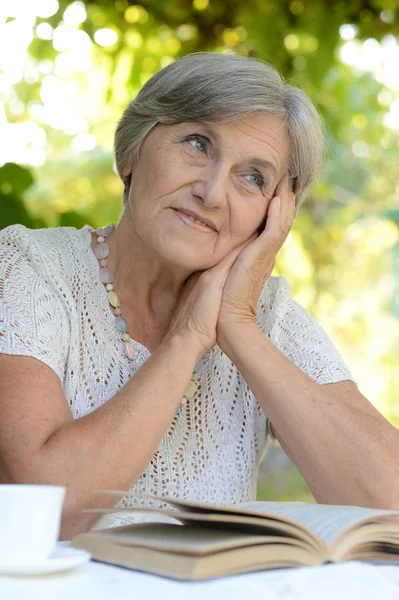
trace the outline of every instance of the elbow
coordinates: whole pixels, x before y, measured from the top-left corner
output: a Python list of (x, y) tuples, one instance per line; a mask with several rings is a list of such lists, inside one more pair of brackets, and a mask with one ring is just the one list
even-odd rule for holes
[(382, 486), (375, 500), (373, 508), (388, 510), (392, 510), (399, 511), (399, 492), (398, 485), (394, 485), (394, 489), (387, 489)]
[(90, 513), (82, 513), (79, 507), (70, 502), (66, 501), (63, 508), (61, 522), (59, 539), (62, 541), (68, 541), (77, 535), (89, 531), (94, 524), (98, 519), (97, 515), (94, 519)]
[(6, 468), (0, 468), (0, 479), (2, 484), (3, 483), (25, 485), (65, 485), (60, 481), (60, 477), (55, 475), (49, 474), (38, 466), (38, 461), (33, 460), (28, 464), (21, 464), (16, 461), (11, 465)]
[(48, 485), (61, 486), (66, 488), (66, 493), (62, 507), (59, 536), (59, 540), (64, 541), (70, 541), (76, 534), (88, 532), (98, 519), (98, 515), (87, 513), (82, 513), (82, 508), (77, 500), (76, 496), (71, 489), (58, 479), (35, 474), (34, 472), (28, 471), (13, 470), (11, 473), (0, 473), (0, 484), (7, 484), (32, 485)]

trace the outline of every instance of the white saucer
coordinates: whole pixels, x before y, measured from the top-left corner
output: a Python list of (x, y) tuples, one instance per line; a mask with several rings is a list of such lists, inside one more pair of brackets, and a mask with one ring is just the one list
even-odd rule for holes
[(56, 548), (48, 559), (39, 563), (21, 564), (14, 564), (8, 565), (4, 564), (0, 564), (0, 575), (38, 575), (59, 572), (71, 569), (85, 563), (90, 560), (91, 554), (84, 550), (61, 546), (57, 546)]

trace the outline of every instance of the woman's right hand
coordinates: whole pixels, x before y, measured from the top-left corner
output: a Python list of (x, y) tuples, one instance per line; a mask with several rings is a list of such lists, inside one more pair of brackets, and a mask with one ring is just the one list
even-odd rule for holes
[(187, 281), (180, 296), (167, 333), (166, 337), (177, 335), (188, 335), (199, 343), (199, 360), (216, 342), (216, 329), (224, 286), (229, 272), (241, 250), (258, 235), (254, 233), (251, 238), (239, 246), (230, 251), (219, 263), (204, 271), (192, 274)]

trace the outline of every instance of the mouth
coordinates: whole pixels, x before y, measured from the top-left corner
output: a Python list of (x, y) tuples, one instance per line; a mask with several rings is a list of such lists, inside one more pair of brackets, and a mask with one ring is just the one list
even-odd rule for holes
[(208, 233), (215, 232), (216, 228), (212, 227), (211, 225), (200, 220), (196, 218), (192, 215), (177, 209), (172, 208), (173, 212), (178, 219), (186, 226), (196, 230)]

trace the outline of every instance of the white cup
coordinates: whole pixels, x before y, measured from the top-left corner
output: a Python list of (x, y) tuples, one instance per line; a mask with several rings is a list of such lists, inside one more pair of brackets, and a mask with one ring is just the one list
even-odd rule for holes
[(42, 485), (0, 484), (0, 565), (14, 565), (39, 564), (46, 560), (54, 549), (59, 535), (62, 511), (66, 488), (61, 486)]

